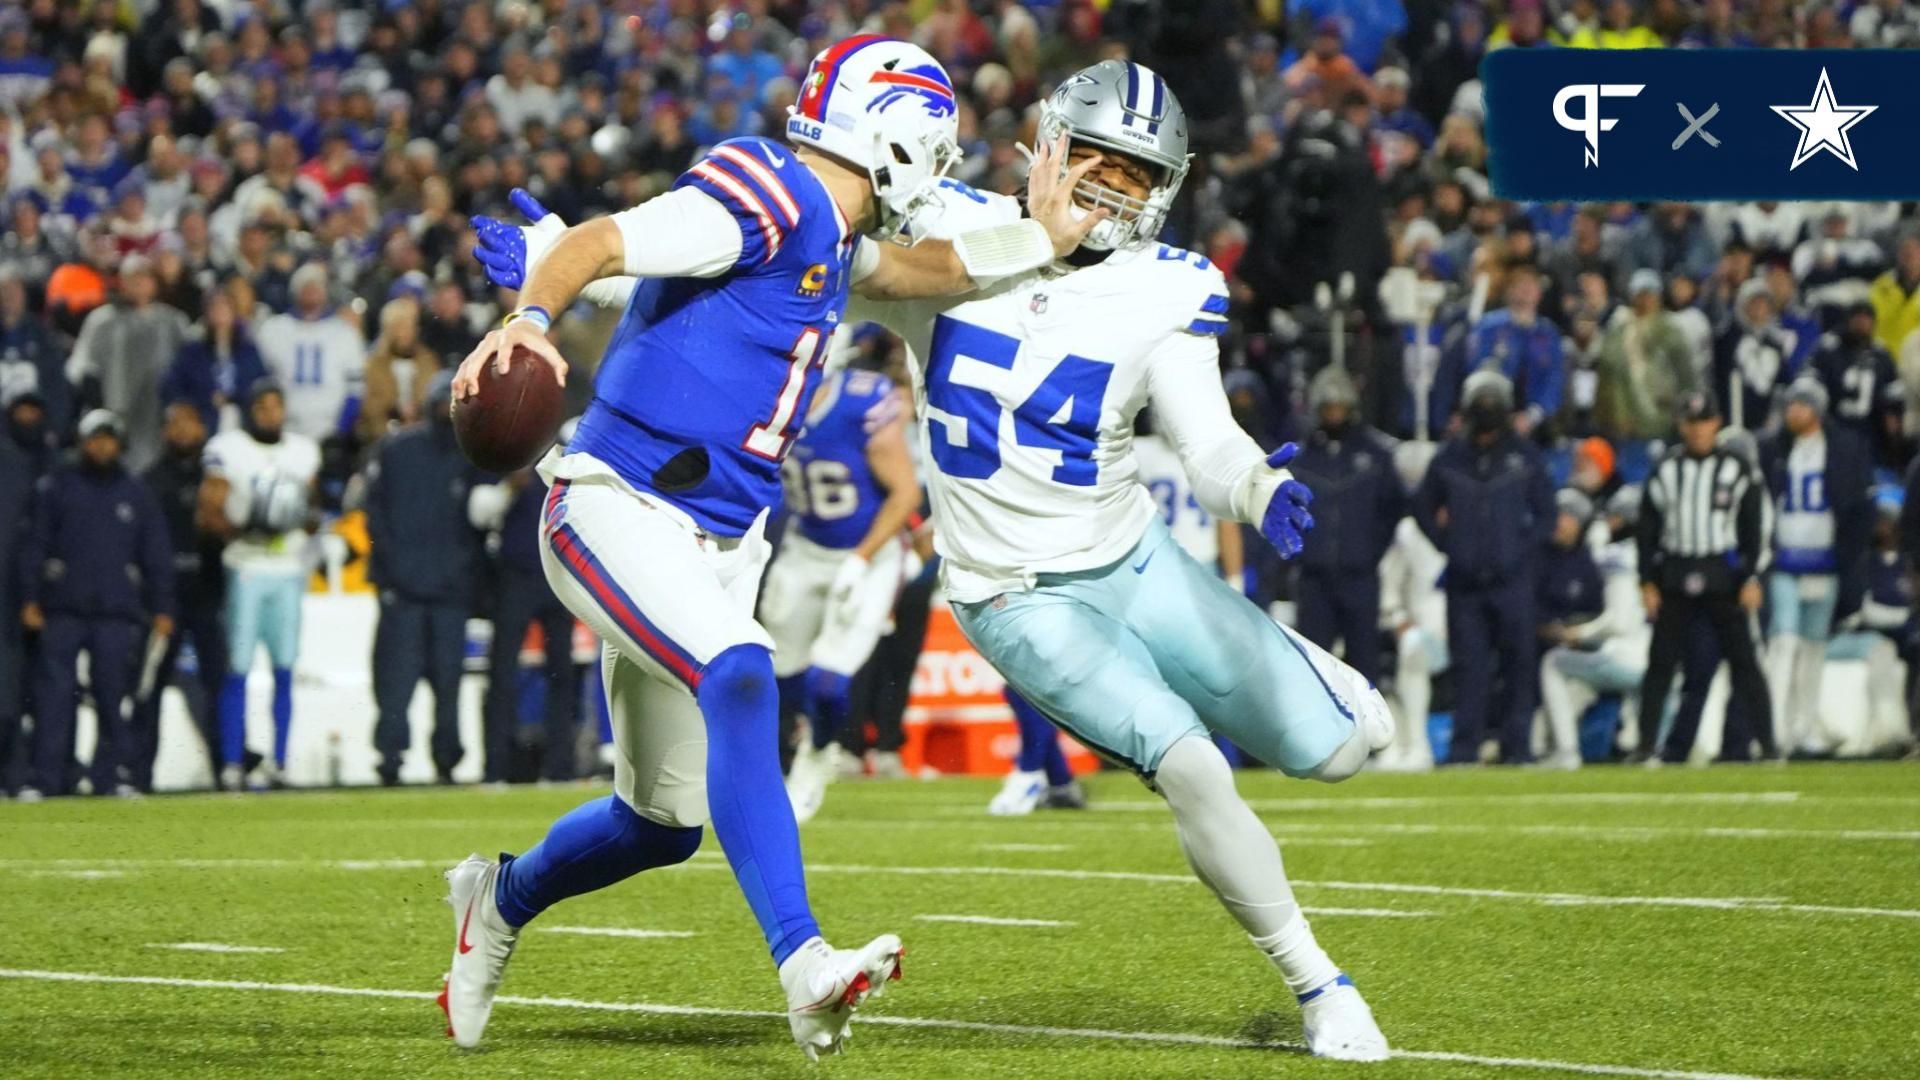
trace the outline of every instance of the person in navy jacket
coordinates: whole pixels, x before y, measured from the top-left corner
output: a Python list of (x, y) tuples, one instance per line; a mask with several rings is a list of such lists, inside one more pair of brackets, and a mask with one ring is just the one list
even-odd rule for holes
[(1344, 643), (1344, 659), (1372, 682), (1379, 679), (1380, 566), (1400, 520), (1406, 513), (1406, 494), (1393, 465), (1393, 441), (1358, 417), (1358, 389), (1343, 369), (1328, 367), (1313, 377), (1308, 396), (1317, 424), (1292, 464), (1293, 473), (1314, 491), (1315, 539), (1299, 557), (1297, 629), (1312, 642), (1330, 650), (1337, 639)]
[(1541, 557), (1557, 519), (1552, 488), (1539, 450), (1518, 434), (1511, 383), (1497, 372), (1479, 371), (1467, 379), (1463, 392), (1464, 431), (1442, 444), (1413, 498), (1413, 514), (1423, 530), (1449, 559), (1445, 579), (1449, 641), (1457, 690), (1449, 763), (1478, 762), (1481, 743), (1489, 726), (1498, 731), (1503, 759), (1509, 763), (1528, 762), (1537, 677), (1535, 580)]
[(371, 664), (379, 715), (374, 736), (384, 784), (397, 783), (402, 757), (410, 741), (407, 713), (417, 684), (425, 677), (436, 701), (432, 753), (438, 778), (445, 783), (464, 754), (458, 727), (458, 699), (465, 652), (465, 624), (474, 602), (474, 585), (484, 571), (483, 537), (469, 522), (468, 506), (473, 485), (484, 478), (456, 444), (450, 413), (452, 372), (444, 371), (435, 377), (427, 396), (428, 421), (401, 430), (385, 439), (368, 474), (367, 524), (371, 542), (369, 577), (379, 591), (380, 611)]
[(173, 563), (166, 522), (150, 489), (122, 466), (124, 435), (118, 416), (98, 408), (82, 418), (77, 458), (42, 477), (35, 492), (31, 524), (22, 555), (22, 625), (41, 634), (35, 678), (36, 726), (33, 747), (34, 794), (63, 794), (69, 790), (67, 767), (73, 748), (78, 654), (88, 653), (91, 689), (101, 732), (90, 769), (95, 793), (133, 791), (120, 772), (131, 733), (123, 708), (136, 683), (149, 632), (167, 638), (173, 631)]

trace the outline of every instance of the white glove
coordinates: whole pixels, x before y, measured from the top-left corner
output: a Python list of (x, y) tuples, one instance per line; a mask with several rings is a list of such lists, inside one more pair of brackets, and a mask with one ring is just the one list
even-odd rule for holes
[(829, 610), (841, 610), (851, 603), (870, 570), (869, 560), (857, 554), (849, 554), (838, 567), (828, 593)]

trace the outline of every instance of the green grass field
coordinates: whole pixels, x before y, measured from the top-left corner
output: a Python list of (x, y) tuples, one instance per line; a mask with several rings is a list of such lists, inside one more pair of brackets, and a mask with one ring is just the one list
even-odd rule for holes
[[(829, 934), (846, 944), (892, 929), (907, 939), (906, 979), (857, 1019), (848, 1056), (809, 1066), (788, 1039), (765, 950), (711, 837), (693, 863), (558, 906), (526, 933), (482, 1052), (457, 1052), (433, 1003), (452, 932), (440, 871), (470, 851), (519, 850), (594, 789), (331, 793), (0, 804), (0, 1076), (922, 1077), (1189, 1078), (1353, 1075), (1462, 1078), (1564, 1075), (1913, 1078), (1920, 1070), (1920, 768), (1893, 764), (1676, 770), (1472, 771), (1419, 777), (1365, 775), (1337, 788), (1243, 774), (1242, 786), (1278, 837), (1321, 940), (1367, 994), (1401, 1057), (1376, 1067), (1323, 1063), (1297, 1051), (1298, 1015), (1279, 980), (1204, 889), (1190, 881), (1162, 805), (1132, 779), (1107, 773), (1091, 784), (1097, 809), (1004, 821), (983, 815), (993, 782), (842, 783), (804, 836), (814, 900)], [(593, 936), (565, 928), (669, 931), (692, 936)], [(1022, 919), (1059, 925), (934, 921), (926, 915)], [(188, 951), (180, 943), (209, 943), (261, 951)]]

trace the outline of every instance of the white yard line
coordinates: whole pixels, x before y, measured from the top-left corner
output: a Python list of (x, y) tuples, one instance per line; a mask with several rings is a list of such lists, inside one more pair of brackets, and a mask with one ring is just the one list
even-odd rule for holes
[[(1257, 1041), (1190, 1033), (1133, 1031), (1004, 1024), (962, 1020), (862, 1014), (861, 1025), (963, 1031), (1027, 1037), (1258, 1049), (1304, 1049), (1295, 1043)], [(56, 982), (156, 986), (160, 987), (377, 998), (428, 1002), (436, 999), (436, 992), (293, 983), (177, 978), (0, 968), (0, 978)], [(1769, 1080), (1748, 1074), (1574, 1062), (1545, 1059), (1479, 1055), (1444, 1051), (1394, 1050), (1395, 1058), (1657, 1080)], [(781, 1020), (785, 1013), (649, 1003), (607, 1002), (559, 998), (533, 998), (502, 995), (495, 1002), (510, 1005), (643, 1014)]]
[(1307, 914), (1322, 916), (1390, 918), (1419, 918), (1434, 917), (1438, 913), (1430, 911), (1376, 908), (1335, 907), (1305, 906), (1301, 910)]
[(610, 927), (557, 926), (541, 925), (537, 928), (545, 933), (561, 933), (578, 935), (642, 939), (681, 939), (695, 937), (697, 932)]
[[(1512, 805), (1646, 804), (1650, 805), (1705, 804), (1791, 804), (1803, 798), (1799, 791), (1773, 791), (1769, 792), (1593, 792), (1525, 793), (1505, 795), (1306, 797), (1296, 798), (1255, 798), (1245, 800), (1255, 810), (1427, 808), (1463, 804)], [(1134, 800), (1096, 800), (1089, 803), (1089, 810), (1108, 812), (1139, 812), (1165, 809), (1165, 802), (1157, 799)]]
[(978, 915), (952, 914), (922, 914), (913, 916), (914, 920), (927, 922), (971, 924), (1008, 927), (1057, 928), (1075, 926), (1075, 922), (1038, 919), (1008, 918)]
[(224, 954), (274, 954), (287, 952), (282, 948), (274, 947), (239, 945), (210, 942), (180, 942), (178, 943), (150, 943), (146, 947), (152, 949), (163, 949), (179, 951)]
[[(1297, 887), (1349, 891), (1411, 894), (1529, 902), (1549, 906), (1635, 906), (1755, 911), (1871, 918), (1920, 919), (1920, 910), (1792, 902), (1779, 897), (1705, 897), (1612, 895), (1532, 891), (1395, 882), (1295, 881)], [(1126, 881), (1153, 884), (1192, 885), (1198, 882), (1189, 874), (1034, 867), (978, 866), (934, 866), (810, 863), (810, 872), (907, 876), (1016, 877), (1096, 881)], [(72, 865), (74, 874), (108, 876), (120, 871), (84, 869), (101, 865), (204, 868), (325, 868), (349, 870), (409, 870), (443, 865), (445, 860), (146, 859), (72, 860), (0, 860), (0, 868), (18, 868), (29, 874), (46, 872), (32, 867)], [(727, 871), (729, 865), (716, 854), (670, 868), (676, 871)]]
[(978, 850), (988, 851), (1030, 853), (1057, 853), (1072, 850), (1071, 845), (1059, 844), (1025, 843), (992, 843), (977, 845)]
[[(1546, 824), (1488, 824), (1296, 821), (1275, 819), (1270, 812), (1267, 819), (1282, 843), (1359, 846), (1336, 835), (1323, 838), (1299, 833), (1410, 835), (1478, 835), (1563, 836), (1608, 840), (1717, 839), (1812, 841), (1920, 841), (1920, 829), (1814, 829), (1718, 826), (1669, 826)], [(928, 820), (900, 820), (824, 819), (811, 823), (811, 828), (890, 831), (915, 830), (949, 830), (957, 826), (973, 825), (1004, 829), (1002, 820), (983, 817), (975, 822), (957, 816)], [(1022, 823), (1018, 829), (1061, 829), (1087, 831), (1157, 831), (1169, 828), (1169, 822), (1103, 820), (1084, 815), (1055, 814)], [(1027, 846), (984, 844), (979, 849), (1023, 850)]]

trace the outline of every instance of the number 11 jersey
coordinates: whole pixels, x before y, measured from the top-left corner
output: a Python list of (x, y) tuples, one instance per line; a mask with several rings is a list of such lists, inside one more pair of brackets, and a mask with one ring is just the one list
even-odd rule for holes
[(846, 308), (852, 252), (859, 241), (818, 178), (786, 147), (764, 138), (742, 138), (719, 144), (677, 180), (673, 188), (695, 187), (729, 210), (742, 233), (736, 264), (716, 277), (646, 278), (636, 287), (595, 378), (595, 396), (567, 449), (596, 457), (641, 492), (660, 496), (710, 533), (739, 537), (780, 497), (780, 467), (806, 415), (831, 335)]

